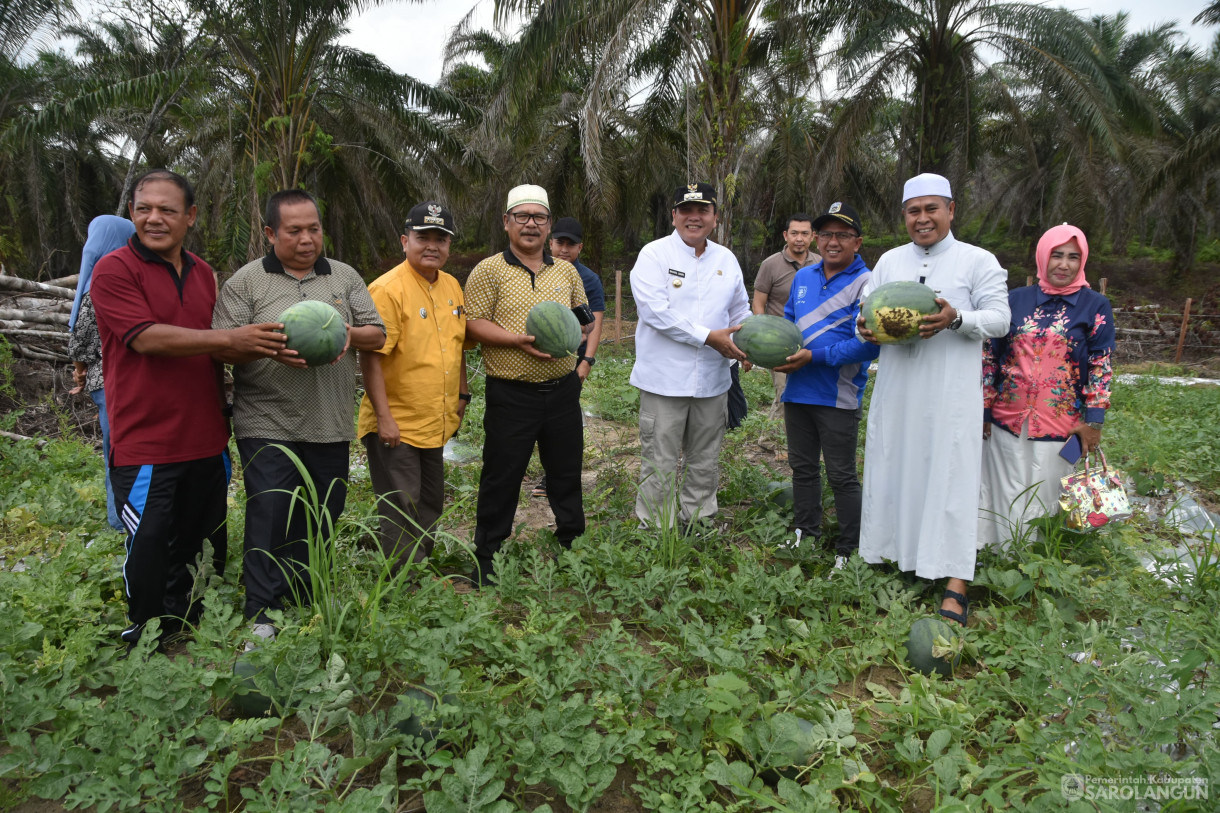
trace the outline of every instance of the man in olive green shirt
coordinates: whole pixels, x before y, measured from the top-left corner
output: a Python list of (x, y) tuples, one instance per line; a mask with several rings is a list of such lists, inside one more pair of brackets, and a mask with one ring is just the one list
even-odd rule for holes
[[(308, 367), (295, 351), (283, 350), (273, 358), (232, 355), (217, 357), (234, 365), (234, 427), (247, 495), (243, 581), (246, 588), (245, 616), (255, 621), (254, 636), (268, 640), (275, 632), (266, 611), (281, 608), (292, 593), (300, 600), (308, 600), (308, 553), (306, 507), (292, 498), (305, 479), (279, 445), (296, 454), (316, 488), (325, 513), (313, 531), (329, 539), (345, 503), (350, 440), (354, 439), (353, 413), (357, 360), (347, 351), (330, 365)], [(348, 347), (376, 351), (385, 341), (384, 327), (361, 276), (349, 265), (322, 256), (322, 230), (317, 205), (307, 192), (286, 189), (271, 196), (267, 204), (265, 232), (273, 250), (238, 270), (220, 292), (213, 318), (213, 329), (226, 329), (252, 323), (276, 322), (283, 310), (304, 299), (323, 301), (338, 310), (348, 327)]]

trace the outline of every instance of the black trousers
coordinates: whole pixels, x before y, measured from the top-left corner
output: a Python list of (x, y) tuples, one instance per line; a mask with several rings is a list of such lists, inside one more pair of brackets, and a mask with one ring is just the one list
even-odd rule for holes
[(213, 548), (213, 566), (218, 574), (223, 574), (227, 552), (227, 489), (231, 468), (227, 452), (211, 457), (180, 463), (112, 466), (109, 473), (120, 518), (127, 532), (123, 577), (131, 624), (120, 636), (129, 643), (138, 642), (145, 624), (154, 617), (167, 617), (165, 628), (180, 626), (181, 621), (196, 622), (201, 612), (200, 596), (191, 596), (195, 581), (189, 570), (201, 554), (204, 539), (210, 540)]
[(822, 497), (819, 458), (825, 461), (826, 474), (834, 496), (835, 507), (840, 529), (835, 551), (840, 555), (848, 555), (859, 548), (861, 502), (861, 486), (857, 475), (856, 456), (860, 411), (790, 402), (784, 404), (785, 427), (789, 446), (789, 459), (793, 472), (794, 525), (807, 537), (815, 537), (821, 532), (822, 514)]
[(556, 518), (556, 537), (566, 547), (585, 530), (581, 480), (583, 457), (583, 425), (580, 407), (581, 380), (574, 372), (553, 383), (533, 384), (490, 377), (486, 378), (483, 461), (478, 494), (474, 540), (478, 564), (484, 573), (491, 573), (491, 559), (512, 532), (523, 477), (536, 442), (547, 483), (547, 498)]
[[(257, 438), (244, 438), (237, 441), (247, 496), (244, 536), (243, 579), (246, 591), (245, 616), (260, 623), (270, 622), (264, 612), (269, 609), (282, 610), (288, 597), (307, 604), (310, 596), (308, 536), (311, 529), (329, 544), (345, 504), (349, 464), (349, 444), (345, 441), (326, 443), (291, 442)], [(293, 497), (306, 482), (294, 462), (277, 445), (290, 450), (300, 461), (316, 488), (322, 511), (321, 517), (312, 516), (306, 503)]]

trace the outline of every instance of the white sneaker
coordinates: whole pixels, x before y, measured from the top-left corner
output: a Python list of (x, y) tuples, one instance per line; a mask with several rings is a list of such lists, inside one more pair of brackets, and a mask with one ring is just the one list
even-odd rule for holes
[(253, 651), (261, 645), (269, 642), (275, 640), (277, 631), (274, 625), (267, 623), (256, 623), (252, 629), (252, 634), (258, 641), (248, 641), (245, 645), (244, 652), (248, 653)]
[(848, 561), (848, 557), (836, 554), (833, 566), (828, 576), (828, 580), (833, 579), (836, 573), (844, 569)]

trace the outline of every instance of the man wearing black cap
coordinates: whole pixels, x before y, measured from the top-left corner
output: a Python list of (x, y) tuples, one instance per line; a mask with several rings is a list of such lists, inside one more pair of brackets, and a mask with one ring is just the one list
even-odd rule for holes
[[(564, 217), (556, 220), (550, 241), (550, 246), (553, 257), (570, 262), (579, 273), (594, 321), (585, 327), (586, 333), (576, 352), (578, 360), (576, 371), (582, 383), (586, 380), (594, 363), (602, 329), (605, 309), (604, 289), (598, 274), (578, 260), (583, 247), (583, 232), (580, 223), (573, 217)], [(532, 497), (546, 497), (546, 478), (545, 474), (531, 490)]]
[(847, 203), (836, 202), (812, 222), (821, 261), (796, 273), (784, 316), (798, 326), (804, 338), (804, 346), (788, 359), (788, 363), (774, 369), (789, 376), (782, 396), (793, 479), (795, 539), (785, 546), (796, 551), (814, 548), (822, 525), (820, 457), (825, 461), (827, 477), (833, 491), (839, 528), (833, 572), (845, 566), (847, 557), (859, 547), (861, 488), (856, 469), (856, 451), (862, 400), (870, 361), (878, 356), (880, 348), (857, 337), (855, 331), (861, 292), (871, 276), (858, 252), (863, 240), (859, 214)]
[(554, 257), (573, 263), (579, 273), (594, 320), (590, 329), (577, 352), (579, 361), (576, 370), (582, 382), (586, 379), (595, 361), (595, 354), (599, 344), (605, 309), (604, 287), (597, 273), (578, 260), (583, 247), (583, 232), (580, 223), (573, 217), (563, 217), (556, 221), (550, 242), (551, 251)]
[(380, 349), (359, 353), (366, 392), (360, 404), (357, 432), (367, 450), (370, 476), (377, 497), (382, 551), (396, 571), (408, 561), (424, 562), (435, 546), (431, 533), (442, 512), (444, 488), (443, 447), (458, 429), (470, 398), (463, 350), (466, 320), (463, 290), (455, 278), (443, 271), (456, 225), (449, 211), (436, 202), (424, 202), (409, 210), (401, 240), (406, 260), (370, 284), (369, 291), (386, 325), (386, 342)]
[(679, 523), (689, 530), (716, 513), (720, 449), (726, 426), (731, 361), (746, 359), (731, 338), (751, 312), (739, 262), (729, 250), (708, 239), (717, 222), (715, 188), (699, 182), (675, 189), (672, 211), (673, 234), (644, 246), (630, 275), (630, 285), (637, 308), (636, 359), (629, 381), (640, 390), (641, 480), (634, 509), (645, 525), (671, 527)]

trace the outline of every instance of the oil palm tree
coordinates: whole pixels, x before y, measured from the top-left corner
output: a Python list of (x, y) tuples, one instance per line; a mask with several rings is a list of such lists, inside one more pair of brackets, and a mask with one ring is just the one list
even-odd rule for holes
[(261, 253), (261, 202), (272, 190), (305, 186), (323, 201), (324, 220), (335, 253), (368, 264), (391, 244), (407, 203), (437, 192), (455, 165), (469, 158), (445, 122), (464, 110), (459, 100), (415, 79), (395, 73), (374, 56), (337, 43), (351, 14), (371, 4), (338, 0), (190, 0), (201, 15), (205, 32), (222, 46), (217, 86), (183, 104), (195, 125), (182, 139), (183, 161), (193, 168), (209, 201), (210, 247), (217, 259), (238, 264)]
[[(755, 107), (760, 73), (787, 66), (808, 72), (809, 58), (828, 26), (824, 15), (811, 13), (816, 3), (769, 0), (698, 0), (689, 3), (642, 0), (540, 0), (497, 0), (496, 11), (501, 23), (519, 15), (525, 18), (518, 53), (503, 66), (511, 80), (489, 108), (488, 122), (499, 122), (508, 111), (525, 109), (557, 78), (581, 63), (592, 68), (581, 94), (580, 122), (582, 163), (589, 193), (595, 197), (616, 193), (608, 181), (603, 136), (617, 131), (609, 121), (629, 107), (637, 125), (651, 130), (634, 134), (644, 144), (677, 137), (683, 146), (680, 164), (671, 167), (661, 188), (690, 180), (706, 179), (718, 184), (722, 203), (721, 234), (731, 234), (733, 198), (739, 182), (738, 173), (760, 118)], [(803, 48), (805, 59), (794, 62), (776, 58), (780, 48)]]
[[(905, 107), (899, 131), (898, 179), (927, 170), (941, 173), (960, 183), (981, 156), (983, 146), (977, 137), (980, 82), (989, 81), (1003, 93), (1006, 84), (996, 65), (1046, 87), (1053, 87), (1074, 105), (1078, 118), (1108, 150), (1115, 144), (1112, 90), (1102, 68), (1090, 60), (1091, 43), (1079, 19), (1067, 11), (1029, 3), (988, 0), (865, 0), (845, 6), (841, 24), (844, 40), (837, 63), (840, 73), (840, 89), (851, 99), (836, 124), (832, 145), (851, 145), (861, 138), (892, 98), (901, 99)], [(829, 163), (837, 168), (845, 158), (840, 152)], [(1009, 106), (1017, 110), (1020, 101), (1013, 99)]]
[(1141, 196), (1162, 232), (1174, 247), (1176, 268), (1187, 270), (1193, 266), (1201, 238), (1207, 234), (1215, 234), (1220, 226), (1216, 216), (1220, 178), (1220, 35), (1216, 36), (1207, 52), (1201, 53), (1189, 46), (1179, 48), (1166, 60), (1161, 73), (1164, 83), (1165, 112), (1163, 136), (1143, 153), (1152, 169)]

